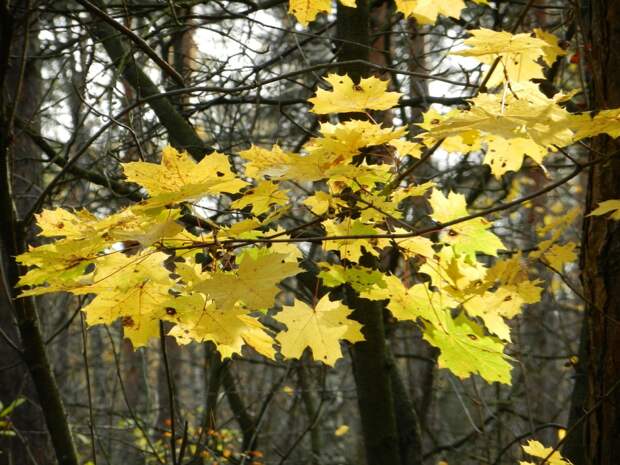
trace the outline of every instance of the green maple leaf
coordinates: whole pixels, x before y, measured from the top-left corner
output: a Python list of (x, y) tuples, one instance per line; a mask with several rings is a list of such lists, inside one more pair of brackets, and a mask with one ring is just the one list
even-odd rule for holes
[(488, 382), (498, 382), (510, 385), (511, 379), (511, 366), (509, 362), (510, 358), (503, 354), (504, 345), (499, 339), (485, 335), (481, 327), (461, 314), (455, 320), (448, 315), (443, 319), (441, 326), (430, 326), (424, 330), (424, 339), (441, 351), (438, 361), (440, 368), (446, 368), (459, 377), (464, 378), (477, 373)]
[[(483, 218), (478, 217), (449, 226), (442, 236), (442, 241), (453, 246), (456, 253), (465, 255), (474, 258), (477, 252), (484, 253), (489, 255), (496, 256), (498, 250), (505, 248), (500, 239), (490, 230), (491, 224)], [(429, 201), (433, 209), (432, 218), (441, 223), (446, 223), (453, 220), (466, 217), (469, 213), (466, 207), (466, 200), (464, 195), (452, 192), (446, 197), (441, 191), (434, 189)]]
[(336, 287), (345, 284), (350, 284), (355, 291), (360, 292), (367, 290), (374, 287), (385, 287), (384, 278), (385, 275), (381, 272), (367, 267), (359, 266), (345, 267), (340, 265), (336, 265), (323, 262), (318, 264), (322, 270), (318, 276), (323, 280), (324, 285), (330, 287)]

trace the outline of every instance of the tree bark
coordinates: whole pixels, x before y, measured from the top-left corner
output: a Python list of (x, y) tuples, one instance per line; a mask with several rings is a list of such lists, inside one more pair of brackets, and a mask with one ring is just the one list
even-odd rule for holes
[(20, 217), (28, 212), (38, 195), (40, 168), (39, 152), (24, 132), (15, 130), (15, 120), (19, 118), (36, 124), (41, 82), (37, 61), (38, 48), (35, 7), (31, 1), (0, 2), (0, 209), (2, 213), (0, 224), (0, 306), (0, 327), (3, 333), (0, 343), (0, 359), (3, 365), (0, 374), (0, 399), (5, 406), (19, 396), (25, 397), (27, 402), (15, 410), (11, 417), (18, 433), (17, 437), (0, 437), (0, 463), (41, 464), (55, 463), (50, 446), (50, 438), (58, 463), (64, 465), (77, 465), (78, 461), (64, 407), (48, 357), (33, 297), (18, 299), (16, 287), (20, 270), (14, 257), (26, 250), (28, 226), (20, 222)]
[(390, 364), (390, 372), (393, 395), (394, 408), (396, 419), (401, 465), (421, 465), (423, 461), (422, 456), (422, 445), (419, 418), (399, 371), (392, 354), (388, 348), (388, 357)]
[[(586, 315), (588, 319), (588, 390), (585, 409), (585, 425), (586, 463), (594, 465), (614, 465), (620, 463), (620, 362), (620, 285), (620, 223), (604, 217), (586, 217), (582, 245), (582, 279), (587, 302)], [(586, 28), (586, 49), (592, 47), (587, 59), (592, 77), (592, 100), (594, 109), (600, 110), (620, 106), (620, 3), (613, 0), (582, 1), (583, 22)], [(620, 158), (613, 156), (603, 163), (593, 166), (590, 172), (586, 212), (590, 211), (599, 203), (606, 200), (620, 198)], [(615, 154), (620, 150), (620, 143), (606, 136), (601, 136), (592, 141), (593, 147), (592, 158)]]
[[(351, 317), (363, 324), (365, 341), (354, 344), (352, 349), (354, 374), (361, 418), (367, 465), (397, 465), (401, 464), (399, 443), (390, 372), (392, 368), (387, 357), (385, 331), (383, 321), (383, 304), (356, 297), (353, 292), (349, 292), (348, 301), (354, 311)], [(359, 60), (358, 62), (339, 67), (339, 72), (348, 74), (356, 83), (369, 72), (368, 66), (370, 43), (369, 8), (367, 1), (359, 1), (356, 8), (350, 8), (338, 3), (337, 16), (338, 60), (343, 61)], [(348, 118), (352, 115), (341, 115), (341, 118)]]
[(584, 422), (582, 420), (585, 413), (585, 404), (587, 395), (588, 383), (588, 375), (587, 371), (588, 365), (588, 358), (589, 335), (588, 320), (585, 316), (583, 320), (579, 345), (578, 360), (575, 366), (574, 383), (571, 398), (571, 404), (569, 414), (568, 426), (571, 432), (562, 450), (564, 457), (568, 459), (575, 465), (586, 465), (586, 447)]

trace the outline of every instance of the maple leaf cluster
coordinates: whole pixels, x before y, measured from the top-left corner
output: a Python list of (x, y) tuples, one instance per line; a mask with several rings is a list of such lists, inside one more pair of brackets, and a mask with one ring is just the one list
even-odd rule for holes
[[(31, 249), (17, 260), (30, 269), (21, 277), (22, 296), (62, 291), (95, 297), (83, 308), (89, 326), (119, 321), (136, 348), (159, 336), (160, 321), (169, 322), (169, 334), (182, 343), (212, 341), (223, 357), (231, 357), (247, 346), (268, 358), (299, 358), (309, 348), (315, 359), (332, 366), (342, 357), (341, 341), (355, 343), (364, 340), (364, 327), (351, 317), (344, 286), (359, 298), (383, 302), (395, 320), (416, 323), (426, 341), (440, 350), (439, 365), (464, 378), (476, 373), (490, 382), (510, 383), (511, 359), (503, 352), (511, 340), (509, 320), (518, 315), (524, 305), (540, 301), (540, 281), (530, 279), (526, 258), (518, 253), (497, 259), (504, 245), (487, 219), (470, 211), (463, 194), (438, 190), (432, 183), (415, 184), (402, 175), (409, 162), (439, 144), (451, 152), (486, 151), (484, 160), (496, 177), (520, 168), (526, 155), (541, 165), (550, 152), (596, 134), (619, 135), (617, 110), (602, 111), (595, 116), (569, 113), (562, 105), (567, 95), (545, 96), (531, 80), (541, 77), (543, 69), (564, 52), (549, 34), (537, 30), (535, 35), (476, 30), (457, 54), (472, 57), (486, 67), (499, 63), (490, 74), (489, 91), (470, 99), (469, 106), (442, 114), (431, 108), (419, 125), (425, 132), (413, 138), (404, 127), (384, 127), (373, 120), (370, 111), (386, 111), (397, 105), (401, 94), (388, 91), (388, 82), (370, 76), (356, 84), (347, 76), (332, 74), (325, 78), (330, 90), (319, 89), (309, 101), (317, 115), (348, 114), (347, 121), (321, 123), (319, 134), (308, 141), (298, 154), (275, 145), (270, 149), (253, 146), (234, 157), (215, 152), (196, 163), (187, 153), (164, 147), (160, 163), (134, 162), (122, 164), (127, 181), (140, 185), (149, 198), (102, 219), (84, 210), (74, 212), (64, 209), (45, 210), (36, 217), (41, 237), (56, 239)], [(528, 256), (558, 269), (575, 258), (574, 245), (557, 243), (569, 221), (565, 219), (542, 227), (538, 234), (550, 237)], [(309, 243), (321, 247), (318, 276), (325, 290), (304, 301), (282, 292), (282, 283), (311, 268), (303, 259)], [(432, 21), (438, 13), (456, 15), (461, 7), (445, 11), (443, 2), (396, 1), (402, 12)], [(291, 1), (291, 8), (303, 23), (328, 8), (320, 2)], [(228, 199), (225, 219), (218, 224), (196, 213), (215, 199)], [(417, 201), (419, 216), (435, 226), (425, 231), (416, 230), (402, 212)], [(307, 222), (290, 230), (282, 229), (280, 219), (292, 210)], [(618, 204), (614, 200), (591, 213), (617, 216)], [(388, 272), (383, 264), (385, 256), (397, 256), (400, 266)], [(431, 232), (440, 232), (433, 241), (426, 236)], [(242, 170), (230, 162), (241, 159)], [(191, 212), (194, 222), (183, 220)]]

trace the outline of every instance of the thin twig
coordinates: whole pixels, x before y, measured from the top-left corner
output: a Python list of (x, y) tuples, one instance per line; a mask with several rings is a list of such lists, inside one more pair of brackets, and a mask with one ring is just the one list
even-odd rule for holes
[(165, 371), (166, 380), (167, 384), (170, 415), (171, 433), (170, 442), (172, 465), (177, 465), (176, 443), (175, 420), (175, 415), (174, 387), (170, 371), (167, 349), (166, 338), (164, 327), (164, 323), (161, 319), (159, 322), (160, 338), (161, 347)]
[(84, 317), (84, 313), (80, 313), (81, 319), (81, 328), (83, 348), (83, 357), (86, 381), (87, 389), (88, 408), (89, 418), (89, 429), (91, 438), (91, 442), (92, 464), (97, 465), (96, 444), (96, 436), (94, 415), (91, 384), (89, 369), (88, 346), (88, 340)]

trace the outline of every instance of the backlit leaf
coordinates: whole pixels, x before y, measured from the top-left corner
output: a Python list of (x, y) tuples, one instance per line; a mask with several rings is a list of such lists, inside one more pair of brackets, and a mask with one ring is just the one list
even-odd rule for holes
[(281, 344), (281, 354), (288, 358), (300, 358), (306, 348), (311, 348), (314, 359), (333, 366), (338, 359), (342, 357), (340, 341), (358, 342), (364, 340), (359, 323), (346, 317), (353, 311), (339, 301), (331, 301), (327, 294), (321, 298), (314, 309), (302, 301), (296, 300), (293, 306), (285, 306), (274, 318), (281, 323), (285, 324), (287, 329), (277, 334), (277, 341)]
[(311, 111), (318, 114), (364, 112), (368, 110), (388, 110), (397, 104), (401, 94), (396, 92), (387, 92), (388, 81), (381, 80), (374, 77), (364, 78), (357, 85), (346, 75), (342, 76), (335, 74), (330, 74), (325, 79), (332, 87), (331, 91), (319, 89), (314, 97), (307, 100), (314, 105)]

